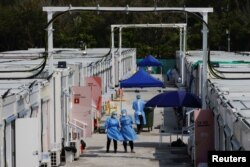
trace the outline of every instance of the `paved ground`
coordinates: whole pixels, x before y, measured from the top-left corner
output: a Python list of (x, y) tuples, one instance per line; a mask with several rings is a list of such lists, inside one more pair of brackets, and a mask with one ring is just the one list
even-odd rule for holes
[[(106, 166), (113, 167), (141, 167), (139, 166), (148, 167), (163, 167), (167, 166), (172, 167), (189, 167), (193, 166), (190, 159), (187, 154), (186, 147), (170, 147), (170, 140), (169, 136), (164, 136), (162, 145), (159, 142), (159, 128), (163, 123), (163, 119), (167, 131), (175, 130), (177, 127), (176, 120), (174, 112), (170, 108), (164, 111), (162, 108), (156, 108), (154, 111), (154, 123), (153, 130), (149, 132), (144, 128), (145, 131), (140, 134), (138, 139), (135, 143), (135, 153), (123, 153), (123, 148), (122, 143), (118, 143), (118, 153), (112, 153), (113, 147), (113, 143), (111, 143), (110, 153), (105, 153), (106, 143), (106, 134), (95, 134), (90, 138), (86, 138), (87, 148), (82, 156), (78, 160), (71, 163), (67, 163), (64, 167), (79, 167), (83, 166), (88, 167), (102, 167)], [(122, 102), (122, 108), (126, 108), (128, 110), (129, 114), (133, 115), (133, 111), (131, 108), (131, 103), (135, 98), (136, 93), (130, 89), (130, 91), (125, 92), (124, 99), (126, 100)], [(140, 90), (140, 94), (143, 99), (147, 100), (160, 92), (156, 89), (147, 89), (147, 91), (143, 90)], [(173, 135), (171, 140), (176, 140), (177, 135)], [(186, 142), (187, 138), (185, 135), (183, 141)], [(120, 102), (117, 102), (117, 105), (121, 106)]]

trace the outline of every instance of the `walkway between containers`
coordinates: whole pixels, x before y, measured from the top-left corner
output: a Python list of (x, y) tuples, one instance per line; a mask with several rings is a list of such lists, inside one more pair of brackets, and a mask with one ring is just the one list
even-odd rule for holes
[[(87, 147), (82, 156), (78, 160), (71, 163), (67, 163), (64, 167), (79, 167), (83, 166), (88, 167), (102, 167), (106, 166), (113, 167), (137, 167), (141, 166), (146, 167), (163, 167), (167, 166), (172, 167), (189, 167), (193, 166), (190, 158), (187, 154), (187, 147), (170, 147), (170, 136), (164, 136), (161, 145), (159, 142), (159, 138), (160, 126), (163, 122), (163, 118), (162, 113), (164, 113), (164, 125), (166, 125), (166, 131), (176, 130), (177, 126), (175, 114), (171, 108), (166, 109), (160, 108), (156, 108), (154, 111), (154, 123), (153, 130), (149, 132), (147, 128), (142, 129), (145, 130), (139, 135), (139, 139), (135, 141), (135, 147), (134, 149), (136, 153), (124, 153), (122, 142), (118, 144), (118, 150), (116, 154), (112, 152), (113, 148), (113, 144), (111, 142), (110, 153), (105, 153), (106, 147), (106, 134), (102, 134), (96, 133), (90, 138), (86, 139)], [(124, 92), (124, 100), (121, 107), (127, 109), (129, 115), (133, 115), (133, 111), (131, 107), (132, 102), (136, 94), (133, 90)], [(155, 95), (159, 93), (158, 89), (154, 88), (155, 89), (146, 89), (147, 91), (143, 90), (145, 89), (140, 90), (140, 94), (143, 100), (148, 100)], [(172, 141), (176, 140), (178, 136), (174, 135), (172, 137)], [(187, 136), (184, 136), (183, 139), (186, 144), (187, 142)], [(120, 103), (118, 100), (117, 104), (119, 109)], [(167, 88), (168, 90), (171, 88)]]

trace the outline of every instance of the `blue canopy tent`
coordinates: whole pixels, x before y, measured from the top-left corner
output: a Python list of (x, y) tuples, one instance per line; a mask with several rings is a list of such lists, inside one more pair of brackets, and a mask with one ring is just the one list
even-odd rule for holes
[(148, 66), (162, 66), (161, 62), (155, 58), (151, 55), (148, 55), (148, 56), (138, 63), (137, 62), (137, 66), (143, 67)]
[[(160, 71), (161, 71), (160, 73), (162, 74), (162, 66), (161, 62), (151, 55), (148, 55), (148, 56), (138, 63), (137, 62), (137, 66), (142, 67), (150, 67), (154, 66), (156, 67), (160, 67)], [(148, 69), (151, 74), (151, 69), (152, 71), (151, 67), (150, 69)]]
[[(189, 92), (183, 91), (169, 91), (157, 95), (150, 99), (145, 105), (147, 107), (177, 107), (179, 108), (184, 107), (197, 108), (201, 108), (202, 106), (202, 105), (200, 97), (196, 96), (196, 95)], [(164, 120), (162, 126), (164, 127)], [(183, 131), (182, 132), (183, 134)]]
[[(124, 80), (120, 81), (120, 88), (136, 88), (153, 87), (164, 87), (164, 86), (163, 82), (153, 77), (147, 72), (142, 68), (140, 68), (136, 73), (129, 78)], [(149, 120), (147, 120), (148, 124), (147, 122), (148, 129), (149, 129), (151, 125), (151, 130), (152, 128), (152, 127)], [(122, 100), (121, 102), (121, 109), (122, 107)]]
[(135, 88), (152, 87), (164, 87), (164, 86), (163, 82), (153, 77), (148, 73), (141, 68), (133, 75), (130, 78), (120, 81), (120, 88), (131, 88), (135, 87)]
[(155, 96), (146, 103), (146, 106), (151, 107), (188, 107), (197, 108), (201, 108), (202, 104), (201, 103), (201, 99), (197, 96), (196, 95), (189, 92), (181, 91), (168, 91), (170, 92), (165, 92), (157, 95)]

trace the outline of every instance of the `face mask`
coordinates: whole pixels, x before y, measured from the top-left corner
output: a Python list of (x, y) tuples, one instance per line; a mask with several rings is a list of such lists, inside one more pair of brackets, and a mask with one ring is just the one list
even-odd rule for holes
[(125, 112), (124, 114), (123, 112), (122, 116), (126, 116)]

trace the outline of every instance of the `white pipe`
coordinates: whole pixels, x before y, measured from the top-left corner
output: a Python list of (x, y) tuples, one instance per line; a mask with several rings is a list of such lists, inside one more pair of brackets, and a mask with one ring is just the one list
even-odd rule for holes
[(77, 119), (73, 119), (75, 123), (79, 123), (84, 126), (88, 126), (88, 124)]
[[(67, 111), (66, 124), (66, 143), (69, 143), (69, 135), (70, 131), (68, 125), (67, 127), (67, 123), (69, 122), (68, 116), (69, 118), (69, 113), (73, 111), (70, 111), (70, 106), (69, 108), (70, 103), (67, 104)], [(68, 99), (71, 99), (67, 96), (66, 95), (67, 102), (71, 101)]]

